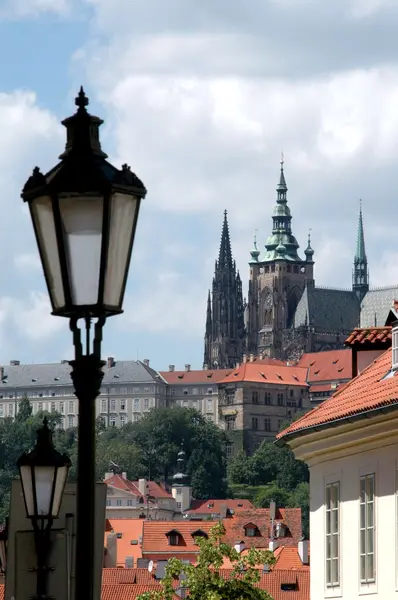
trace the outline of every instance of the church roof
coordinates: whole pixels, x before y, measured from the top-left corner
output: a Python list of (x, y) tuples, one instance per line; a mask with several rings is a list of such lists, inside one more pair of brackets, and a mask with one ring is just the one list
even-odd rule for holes
[(305, 289), (297, 307), (294, 319), (294, 327), (299, 327), (304, 325), (331, 331), (342, 330), (352, 330), (359, 325), (360, 313), (360, 306), (357, 298), (354, 292), (347, 290), (330, 289), (307, 286)]
[(392, 301), (398, 297), (398, 286), (393, 286), (389, 287), (377, 289), (368, 291), (361, 303), (360, 327), (364, 328), (378, 326), (384, 326), (387, 320), (392, 305)]

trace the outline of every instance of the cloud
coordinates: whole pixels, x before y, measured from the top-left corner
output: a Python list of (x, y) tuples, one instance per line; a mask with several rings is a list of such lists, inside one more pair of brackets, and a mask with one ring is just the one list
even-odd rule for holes
[(26, 269), (30, 271), (33, 270), (41, 269), (41, 265), (40, 260), (38, 253), (24, 253), (14, 256), (14, 262), (15, 266), (19, 269)]
[(2, 6), (0, 6), (0, 19), (14, 19), (30, 17), (35, 17), (44, 13), (50, 13), (63, 16), (69, 14), (72, 7), (72, 0), (3, 0)]
[(51, 315), (51, 309), (48, 294), (32, 291), (27, 294), (27, 299), (23, 301), (9, 298), (5, 300), (9, 316), (14, 320), (16, 326), (22, 334), (34, 341), (44, 340), (51, 337), (56, 333), (64, 328), (65, 324), (65, 320)]

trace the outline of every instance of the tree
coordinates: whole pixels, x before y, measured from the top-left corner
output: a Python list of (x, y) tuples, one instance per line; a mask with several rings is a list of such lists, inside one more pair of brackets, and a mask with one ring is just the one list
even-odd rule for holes
[(263, 442), (251, 458), (252, 485), (262, 485), (271, 483), (276, 479), (279, 467), (280, 449), (272, 442)]
[(16, 416), (16, 421), (19, 422), (25, 422), (31, 417), (32, 413), (32, 407), (28, 398), (26, 394), (24, 394), (18, 406), (18, 412)]
[(292, 505), (292, 497), (290, 493), (286, 489), (278, 487), (278, 486), (274, 484), (269, 486), (265, 489), (261, 489), (261, 490), (257, 495), (255, 499), (255, 503), (257, 507), (262, 508), (269, 508), (271, 501), (275, 501), (276, 505), (280, 507), (286, 507)]
[[(219, 523), (210, 529), (209, 538), (199, 537), (195, 540), (200, 549), (196, 564), (184, 564), (181, 560), (174, 558), (170, 559), (166, 568), (166, 575), (161, 581), (161, 591), (147, 592), (139, 596), (137, 600), (173, 600), (175, 596), (174, 580), (180, 578), (181, 587), (189, 590), (189, 600), (273, 600), (267, 592), (255, 586), (260, 578), (259, 570), (256, 565), (275, 565), (275, 559), (273, 553), (269, 551), (259, 551), (252, 548), (243, 556), (228, 544), (222, 543), (221, 539), (225, 532), (223, 525)], [(219, 570), (224, 562), (224, 558), (228, 558), (233, 565), (231, 576), (227, 579), (220, 574)], [(183, 574), (184, 578), (179, 577)]]
[(228, 466), (228, 476), (231, 483), (238, 484), (244, 484), (251, 485), (253, 478), (252, 468), (252, 463), (251, 459), (247, 455), (244, 450), (240, 449), (234, 456), (230, 462)]
[(302, 526), (303, 534), (306, 539), (309, 539), (309, 519), (310, 515), (309, 506), (309, 483), (300, 483), (291, 495), (291, 502), (290, 506), (293, 507), (301, 508), (302, 518)]

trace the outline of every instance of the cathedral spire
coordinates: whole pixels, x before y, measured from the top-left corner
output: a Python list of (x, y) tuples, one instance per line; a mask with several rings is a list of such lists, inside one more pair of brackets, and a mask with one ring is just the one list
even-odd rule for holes
[(360, 302), (369, 290), (369, 278), (367, 256), (366, 257), (365, 245), (363, 221), (362, 208), (362, 200), (360, 200), (360, 205), (358, 225), (357, 236), (356, 251), (354, 257), (353, 282), (353, 288)]
[(207, 308), (206, 321), (206, 335), (211, 335), (212, 327), (212, 315), (211, 302), (211, 298), (210, 289), (208, 292)]
[(231, 248), (227, 215), (227, 209), (224, 212), (224, 218), (221, 239), (219, 254), (218, 265), (219, 268), (233, 268), (233, 264)]
[(277, 202), (285, 202), (287, 201), (286, 194), (288, 189), (286, 183), (284, 172), (284, 156), (282, 151), (281, 155), (280, 166), (280, 175), (279, 182), (277, 186)]

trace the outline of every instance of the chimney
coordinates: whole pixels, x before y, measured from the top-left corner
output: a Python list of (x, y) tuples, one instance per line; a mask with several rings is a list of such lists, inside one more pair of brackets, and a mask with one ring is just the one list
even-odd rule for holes
[(247, 354), (243, 354), (242, 361), (242, 362), (244, 365), (247, 361)]
[(122, 472), (122, 478), (126, 480), (127, 480), (127, 473), (126, 472)]
[(149, 367), (150, 363), (150, 360), (148, 359), (143, 359), (143, 361), (142, 361), (145, 366)]
[(10, 366), (18, 366), (20, 365), (20, 361), (18, 360), (10, 360)]
[(278, 542), (275, 540), (270, 540), (269, 543), (269, 550), (273, 552), (277, 549), (278, 545)]
[(108, 357), (107, 360), (107, 367), (110, 368), (114, 367), (115, 363), (114, 357)]
[(309, 544), (308, 540), (302, 540), (298, 542), (298, 552), (300, 559), (304, 566), (309, 564)]
[(205, 363), (203, 366), (203, 370), (208, 370), (208, 364)]
[(227, 505), (226, 503), (222, 503), (220, 506), (220, 519), (225, 519), (227, 515)]
[(169, 372), (174, 372), (175, 368), (175, 365), (169, 365)]
[(190, 372), (191, 368), (191, 365), (189, 364), (185, 364), (185, 370), (186, 372)]
[(105, 481), (113, 476), (115, 474), (112, 472), (109, 472), (105, 473), (104, 477), (104, 481)]
[(252, 352), (249, 356), (249, 362), (252, 363), (254, 362), (254, 355)]
[(234, 545), (234, 549), (239, 553), (241, 553), (245, 548), (245, 542), (243, 541), (236, 541)]
[(144, 478), (138, 480), (138, 487), (139, 491), (142, 496), (146, 496), (148, 489), (147, 480)]
[(115, 568), (117, 565), (117, 533), (108, 533), (106, 540), (107, 556), (106, 560), (108, 568)]

